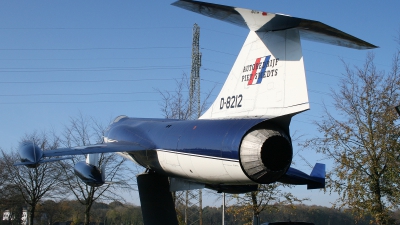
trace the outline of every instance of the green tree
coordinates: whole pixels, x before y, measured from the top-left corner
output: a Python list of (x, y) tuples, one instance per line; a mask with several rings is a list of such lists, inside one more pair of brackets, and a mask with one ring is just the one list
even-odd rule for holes
[(286, 205), (292, 205), (296, 203), (301, 203), (308, 199), (300, 199), (291, 194), (292, 193), (282, 191), (281, 187), (288, 186), (278, 183), (274, 183), (270, 184), (265, 184), (259, 185), (259, 190), (242, 194), (236, 194), (231, 196), (232, 199), (236, 201), (235, 206), (227, 208), (227, 213), (232, 214), (236, 221), (241, 221), (245, 224), (252, 224), (253, 220), (253, 216), (258, 218), (262, 212), (267, 211), (271, 213), (278, 210), (279, 206)]
[(220, 225), (222, 222), (222, 207), (219, 208), (207, 206), (203, 209), (203, 223), (209, 225)]
[(129, 225), (141, 225), (143, 224), (143, 220), (140, 207), (129, 204), (123, 204), (119, 202), (113, 202), (109, 204), (110, 208), (107, 212), (107, 224), (116, 225), (124, 224)]
[(335, 162), (329, 176), (328, 188), (339, 193), (339, 198), (336, 204), (341, 207), (348, 207), (359, 219), (369, 214), (373, 216), (376, 224), (391, 224), (390, 212), (399, 206), (400, 200), (399, 181), (400, 146), (399, 142), (400, 132), (399, 122), (394, 107), (400, 104), (400, 50), (393, 57), (391, 70), (386, 73), (377, 69), (374, 63), (374, 55), (369, 53), (362, 67), (351, 67), (345, 63), (345, 73), (337, 91), (332, 91), (333, 100), (336, 111), (332, 111), (325, 108), (325, 114), (321, 121), (315, 122), (321, 135), (307, 141), (305, 145), (322, 153)]

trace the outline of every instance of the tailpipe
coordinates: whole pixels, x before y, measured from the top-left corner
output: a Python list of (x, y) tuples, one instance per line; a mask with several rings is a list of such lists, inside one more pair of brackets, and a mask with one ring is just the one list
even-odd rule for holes
[(240, 148), (240, 163), (243, 170), (250, 179), (258, 183), (265, 184), (272, 183), (278, 180), (282, 176), (284, 175), (289, 168), (292, 160), (293, 153), (291, 141), (287, 134), (280, 129), (275, 127), (270, 129), (262, 128), (255, 128), (246, 134), (242, 141)]

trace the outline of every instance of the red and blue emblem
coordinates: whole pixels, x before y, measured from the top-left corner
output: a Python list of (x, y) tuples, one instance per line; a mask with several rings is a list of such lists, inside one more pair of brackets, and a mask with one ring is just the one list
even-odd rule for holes
[(269, 64), (268, 62), (269, 62), (271, 55), (270, 55), (262, 57), (258, 58), (257, 58), (254, 64), (250, 79), (248, 81), (248, 85), (259, 84), (261, 83), (264, 76), (266, 70)]

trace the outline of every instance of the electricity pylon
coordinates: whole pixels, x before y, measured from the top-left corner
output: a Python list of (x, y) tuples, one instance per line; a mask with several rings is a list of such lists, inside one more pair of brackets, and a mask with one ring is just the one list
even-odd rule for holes
[[(189, 101), (189, 111), (190, 119), (194, 120), (199, 118), (201, 113), (200, 88), (200, 76), (201, 58), (201, 54), (199, 48), (200, 27), (196, 24), (194, 24), (193, 29), (192, 55), (192, 63), (190, 80)], [(202, 190), (201, 189), (197, 190), (190, 190), (186, 191), (185, 212), (185, 225), (193, 224), (197, 224), (202, 225)], [(198, 211), (194, 210), (198, 205)]]

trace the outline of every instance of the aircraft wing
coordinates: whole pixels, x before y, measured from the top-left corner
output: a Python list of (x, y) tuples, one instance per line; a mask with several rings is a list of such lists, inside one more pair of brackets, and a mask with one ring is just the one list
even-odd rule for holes
[(98, 144), (86, 146), (67, 148), (62, 148), (53, 150), (43, 151), (43, 157), (63, 156), (68, 155), (80, 155), (98, 153), (124, 152), (146, 150), (146, 148), (137, 144), (128, 143), (114, 142), (112, 143)]
[(16, 166), (20, 165), (24, 165), (34, 167), (42, 163), (61, 160), (72, 158), (70, 157), (46, 159), (43, 158), (50, 157), (55, 157), (75, 155), (81, 155), (99, 153), (125, 152), (138, 151), (143, 151), (149, 149), (149, 147), (146, 147), (138, 143), (126, 142), (114, 142), (98, 144), (86, 146), (79, 147), (65, 148), (43, 151), (35, 144), (32, 142), (27, 141), (21, 143), (19, 148), (21, 160), (21, 162), (15, 163)]

